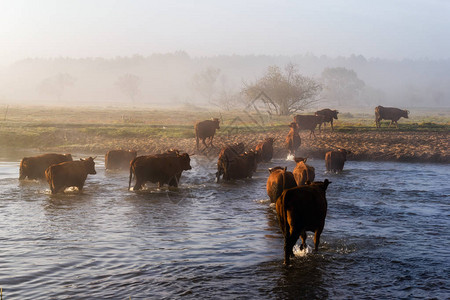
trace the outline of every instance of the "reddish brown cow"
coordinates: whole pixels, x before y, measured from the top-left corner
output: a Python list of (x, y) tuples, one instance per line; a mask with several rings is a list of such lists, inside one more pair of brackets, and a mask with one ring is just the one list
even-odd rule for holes
[(263, 142), (258, 143), (255, 149), (255, 150), (258, 154), (258, 162), (261, 161), (268, 162), (272, 159), (273, 155), (273, 148), (274, 138), (265, 138)]
[(105, 158), (105, 169), (110, 170), (124, 170), (124, 169), (128, 170), (130, 165), (130, 162), (137, 156), (137, 152), (134, 150), (111, 150), (106, 153)]
[(313, 134), (315, 138), (316, 137), (314, 132), (316, 127), (322, 123), (323, 121), (323, 116), (309, 115), (296, 115), (294, 118), (294, 122), (297, 123), (299, 130), (310, 130), (310, 137), (309, 135), (310, 139)]
[(291, 128), (286, 138), (285, 142), (290, 154), (295, 156), (295, 154), (297, 150), (300, 146), (301, 145), (301, 141), (300, 136), (298, 132), (298, 126), (295, 122), (291, 122), (289, 126)]
[(401, 117), (408, 118), (409, 111), (407, 110), (402, 110), (397, 108), (389, 107), (377, 106), (375, 109), (375, 117), (376, 127), (379, 128), (381, 127), (381, 120), (389, 120), (391, 121), (389, 125), (389, 127), (393, 124), (395, 123), (396, 127), (397, 128), (398, 128), (398, 124), (397, 122)]
[(323, 118), (321, 125), (320, 123), (319, 126), (319, 131), (320, 133), (322, 124), (324, 124), (324, 128), (326, 124), (326, 123), (330, 123), (332, 131), (334, 131), (333, 123), (333, 119), (338, 119), (338, 116), (337, 116), (339, 112), (336, 110), (332, 110), (327, 108), (315, 112), (315, 115), (318, 116), (322, 116)]
[[(156, 157), (163, 157), (167, 156), (176, 157), (179, 155), (180, 155), (180, 151), (176, 149), (170, 149), (165, 152), (159, 154), (155, 154)], [(169, 186), (177, 187), (182, 174), (182, 171), (181, 171), (175, 175), (168, 183)]]
[(45, 173), (46, 179), (49, 184), (52, 194), (55, 194), (59, 191), (64, 191), (65, 188), (74, 186), (78, 188), (79, 192), (81, 192), (88, 174), (96, 174), (94, 158), (90, 157), (86, 159), (80, 159), (80, 161), (70, 161), (64, 162), (48, 167)]
[(270, 173), (266, 185), (267, 193), (271, 201), (271, 203), (275, 203), (278, 198), (282, 193), (286, 189), (290, 189), (288, 188), (296, 187), (296, 184), (293, 173), (286, 170), (287, 168), (283, 168), (278, 166), (273, 168), (269, 168)]
[(132, 161), (130, 165), (129, 188), (130, 190), (133, 173), (135, 177), (136, 182), (133, 190), (140, 190), (145, 183), (145, 182), (149, 181), (153, 183), (157, 183), (160, 188), (165, 184), (171, 183), (176, 187), (178, 186), (178, 182), (177, 178), (178, 174), (185, 170), (191, 170), (189, 154), (185, 153), (181, 154), (177, 153), (170, 153), (164, 154), (142, 156), (138, 156)]
[(218, 163), (218, 170), (216, 174), (216, 181), (219, 182), (220, 181), (220, 177), (222, 174), (224, 180), (238, 179), (251, 178), (257, 167), (257, 156), (256, 152), (252, 151), (246, 152), (243, 154), (236, 155), (236, 153), (231, 150), (229, 151), (227, 150), (222, 152), (219, 156)]
[(206, 148), (209, 146), (205, 143), (205, 138), (209, 138), (211, 148), (213, 146), (212, 142), (216, 131), (216, 129), (220, 129), (219, 123), (220, 123), (219, 119), (215, 118), (210, 119), (212, 120), (206, 120), (199, 122), (196, 123), (194, 127), (195, 130), (196, 140), (197, 149), (199, 149), (199, 140), (201, 139)]
[(320, 240), (320, 236), (324, 228), (327, 211), (326, 189), (330, 183), (326, 178), (324, 182), (314, 182), (313, 184), (293, 188), (285, 190), (277, 200), (276, 205), (277, 216), (279, 221), (280, 227), (283, 233), (285, 241), (284, 246), (284, 262), (287, 266), (290, 262), (290, 257), (293, 256), (293, 247), (296, 243), (300, 236), (302, 241), (300, 249), (306, 248), (306, 231), (311, 231), (315, 233), (314, 240), (315, 251), (318, 251)]
[(23, 180), (27, 178), (31, 180), (34, 179), (45, 179), (45, 171), (49, 166), (63, 162), (72, 161), (72, 157), (71, 154), (57, 154), (51, 153), (49, 154), (45, 154), (33, 157), (26, 157), (21, 160), (20, 165), (20, 171), (19, 180)]
[(332, 171), (336, 172), (341, 171), (343, 170), (344, 164), (347, 159), (347, 154), (351, 154), (351, 151), (343, 149), (337, 149), (339, 150), (330, 151), (325, 154), (325, 158), (326, 170), (328, 171)]
[(295, 157), (294, 160), (296, 162), (296, 166), (293, 171), (293, 173), (297, 186), (305, 185), (308, 181), (310, 183), (314, 181), (315, 177), (315, 168), (311, 166), (306, 164), (307, 158), (297, 157)]

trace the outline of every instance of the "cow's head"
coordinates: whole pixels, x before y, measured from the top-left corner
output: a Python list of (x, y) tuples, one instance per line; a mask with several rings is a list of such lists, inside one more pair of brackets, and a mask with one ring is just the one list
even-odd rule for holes
[(334, 119), (338, 119), (338, 113), (340, 113), (336, 110), (331, 111), (333, 112), (332, 118), (333, 117)]
[(272, 137), (268, 137), (270, 138), (265, 138), (265, 140), (264, 141), (269, 144), (272, 145), (273, 145), (275, 139)]
[(324, 193), (326, 192), (328, 185), (333, 182), (331, 182), (327, 179), (326, 179), (322, 182), (318, 181), (310, 183), (308, 184), (310, 185), (318, 188)]
[(291, 122), (288, 126), (295, 131), (299, 130), (298, 129), (298, 124), (295, 122)]
[(278, 166), (275, 167), (267, 169), (269, 170), (269, 173), (271, 173), (277, 170), (283, 170), (285, 173), (287, 169), (287, 167), (283, 167), (285, 168)]
[(217, 118), (211, 118), (211, 119), (213, 122), (215, 126), (215, 129), (220, 129), (219, 122), (220, 124), (220, 120)]
[(73, 161), (72, 155), (70, 154), (64, 154), (65, 158), (66, 156), (67, 161)]
[(190, 157), (188, 153), (182, 153), (184, 154), (179, 154), (178, 157), (180, 159), (181, 165), (182, 170), (188, 170), (192, 169), (191, 165), (190, 164)]
[(408, 118), (409, 112), (408, 110), (403, 110), (404, 114), (403, 115), (404, 118)]
[(248, 171), (256, 172), (257, 167), (257, 163), (258, 155), (254, 150), (250, 150), (250, 151), (244, 153), (244, 158), (245, 156), (249, 163), (249, 169)]
[(308, 158), (298, 157), (294, 157), (294, 161), (297, 163), (302, 162), (306, 163), (307, 159)]
[(95, 156), (94, 158), (90, 157), (86, 159), (79, 159), (84, 162), (84, 166), (87, 174), (96, 174), (95, 165), (95, 161), (94, 163)]

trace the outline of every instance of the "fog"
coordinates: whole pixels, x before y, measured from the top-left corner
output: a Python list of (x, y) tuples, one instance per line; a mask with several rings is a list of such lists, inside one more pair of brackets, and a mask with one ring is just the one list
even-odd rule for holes
[(358, 1), (354, 0), (313, 2), (309, 1), (208, 1), (204, 0), (168, 1), (66, 1), (46, 0), (40, 1), (18, 0), (0, 4), (0, 105), (89, 105), (130, 107), (163, 106), (177, 107), (185, 105), (226, 109), (245, 103), (240, 93), (245, 83), (253, 82), (264, 74), (269, 66), (283, 67), (290, 63), (295, 64), (299, 73), (324, 83), (324, 71), (331, 68), (350, 72), (360, 87), (355, 91), (345, 91), (338, 97), (324, 85), (324, 90), (318, 97), (318, 106), (347, 107), (372, 107), (377, 105), (409, 107), (450, 107), (450, 27), (448, 23), (450, 3), (443, 1), (414, 0), (410, 1)]

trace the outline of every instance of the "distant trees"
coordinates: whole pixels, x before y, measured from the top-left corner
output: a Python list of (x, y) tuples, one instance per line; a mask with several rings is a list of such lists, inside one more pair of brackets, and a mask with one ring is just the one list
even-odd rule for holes
[(335, 103), (339, 106), (349, 104), (354, 104), (358, 102), (358, 96), (360, 96), (363, 91), (365, 87), (364, 81), (360, 80), (357, 75), (355, 71), (351, 70), (341, 67), (335, 68), (325, 68), (322, 73), (321, 77), (323, 86), (324, 88), (323, 93), (323, 97), (329, 101)]
[(73, 85), (75, 81), (74, 77), (67, 73), (59, 73), (55, 75), (47, 78), (42, 81), (38, 87), (39, 92), (45, 95), (55, 96), (58, 102), (61, 101), (64, 92), (66, 88)]
[(216, 90), (215, 86), (221, 72), (220, 68), (209, 67), (204, 70), (193, 75), (191, 83), (193, 88), (195, 92), (199, 94), (204, 98), (210, 103), (211, 103)]
[(119, 77), (115, 83), (115, 84), (119, 89), (122, 93), (129, 97), (134, 106), (135, 102), (137, 96), (140, 92), (140, 86), (142, 81), (140, 77), (136, 75), (128, 73)]
[(272, 109), (275, 114), (282, 115), (288, 115), (305, 109), (314, 103), (318, 101), (317, 96), (320, 92), (322, 88), (320, 84), (312, 78), (300, 75), (295, 64), (290, 63), (285, 66), (284, 71), (277, 66), (269, 66), (266, 73), (262, 77), (251, 83), (245, 83), (242, 89), (242, 93), (251, 101), (258, 97), (263, 93), (269, 97), (273, 105), (268, 107)]

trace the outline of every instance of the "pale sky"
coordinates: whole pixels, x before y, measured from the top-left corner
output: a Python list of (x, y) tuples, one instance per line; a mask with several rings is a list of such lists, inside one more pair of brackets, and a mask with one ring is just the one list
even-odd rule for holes
[(293, 55), (310, 53), (316, 55), (341, 56), (362, 55), (368, 58), (399, 59), (450, 59), (450, 0), (289, 0), (177, 0), (35, 0), (0, 0), (0, 64), (8, 64), (27, 57), (103, 57), (130, 56), (134, 54), (146, 55), (184, 51), (193, 56), (265, 54), (270, 55)]

